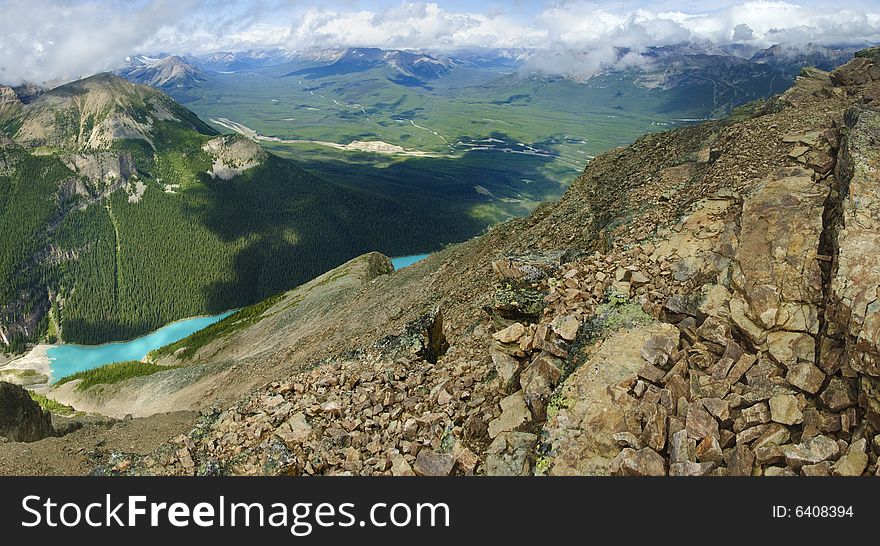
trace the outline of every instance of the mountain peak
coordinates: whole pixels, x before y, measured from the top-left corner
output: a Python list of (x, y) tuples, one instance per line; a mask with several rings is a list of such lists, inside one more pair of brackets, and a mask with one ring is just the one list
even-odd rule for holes
[(156, 59), (140, 58), (135, 65), (121, 71), (121, 75), (131, 82), (162, 88), (175, 87), (196, 83), (205, 79), (203, 71), (180, 56), (174, 55)]
[(17, 142), (28, 147), (47, 146), (71, 149), (103, 149), (120, 139), (141, 139), (151, 143), (154, 124), (160, 121), (174, 121), (205, 133), (214, 132), (193, 114), (160, 91), (144, 85), (135, 84), (117, 75), (110, 73), (101, 73), (51, 89), (21, 108), (18, 114), (20, 126), (13, 136)]

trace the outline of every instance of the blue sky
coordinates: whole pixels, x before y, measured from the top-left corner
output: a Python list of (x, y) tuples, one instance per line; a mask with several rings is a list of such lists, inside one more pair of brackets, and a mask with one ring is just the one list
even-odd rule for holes
[(282, 47), (291, 50), (361, 46), (439, 51), (481, 47), (524, 48), (550, 51), (561, 71), (601, 63), (619, 46), (638, 51), (648, 47), (692, 41), (741, 42), (757, 48), (782, 43), (800, 44), (811, 42), (824, 44), (880, 42), (880, 0), (852, 0), (832, 2), (825, 0), (688, 0), (597, 1), (583, 0), (476, 2), (461, 0), (256, 0), (231, 2), (227, 0), (0, 0), (0, 81), (9, 84), (24, 80), (41, 82), (69, 79), (119, 67), (129, 55), (164, 52), (181, 54)]

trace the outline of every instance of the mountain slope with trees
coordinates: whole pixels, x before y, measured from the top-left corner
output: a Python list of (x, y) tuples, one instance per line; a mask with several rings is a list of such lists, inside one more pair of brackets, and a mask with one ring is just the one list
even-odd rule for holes
[(105, 73), (51, 90), (29, 104), (1, 111), (0, 128), (6, 135), (0, 148), (0, 225), (5, 236), (0, 247), (0, 329), (6, 344), (21, 349), (25, 341), (35, 341), (46, 333), (49, 320), (56, 323), (64, 341), (94, 343), (132, 338), (173, 320), (241, 307), (292, 287), (362, 253), (378, 249), (393, 255), (415, 252), (411, 240), (433, 249), (456, 237), (466, 237), (475, 227), (452, 222), (443, 230), (432, 229), (443, 217), (422, 218), (392, 199), (330, 183), (308, 173), (290, 161), (267, 153), (244, 137), (221, 136), (162, 92)]

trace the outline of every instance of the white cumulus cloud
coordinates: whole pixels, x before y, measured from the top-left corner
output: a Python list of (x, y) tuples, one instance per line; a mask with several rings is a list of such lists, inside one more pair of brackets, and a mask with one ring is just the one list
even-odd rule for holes
[(263, 0), (230, 3), (219, 0), (0, 0), (0, 82), (13, 85), (22, 81), (47, 82), (66, 80), (120, 67), (129, 54), (199, 53), (281, 47), (292, 49), (359, 46), (443, 51), (465, 48), (518, 48), (538, 50), (531, 60), (532, 67), (549, 72), (588, 75), (609, 64), (638, 62), (638, 55), (620, 56), (621, 47), (637, 53), (649, 47), (705, 40), (720, 44), (739, 43), (765, 48), (776, 43), (862, 44), (880, 42), (880, 7), (875, 0), (854, 0), (835, 4), (826, 0), (721, 2), (673, 0), (645, 0), (637, 2), (573, 0), (540, 3), (537, 9), (527, 2), (511, 3), (509, 8), (461, 8), (459, 1), (444, 8), (444, 2), (404, 2), (390, 5), (354, 0), (301, 1)]

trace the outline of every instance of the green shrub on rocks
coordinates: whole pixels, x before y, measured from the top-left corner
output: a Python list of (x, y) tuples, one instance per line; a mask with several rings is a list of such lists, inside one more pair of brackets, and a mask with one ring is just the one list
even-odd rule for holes
[(29, 391), (31, 399), (38, 403), (41, 408), (52, 413), (62, 415), (69, 415), (75, 413), (75, 411), (73, 407), (60, 403), (34, 391)]
[(89, 370), (82, 371), (59, 379), (55, 384), (57, 386), (75, 380), (83, 380), (76, 386), (76, 390), (81, 392), (95, 385), (116, 383), (130, 378), (151, 375), (158, 372), (176, 368), (180, 366), (162, 366), (150, 363), (145, 363), (138, 361), (126, 361), (110, 364)]

